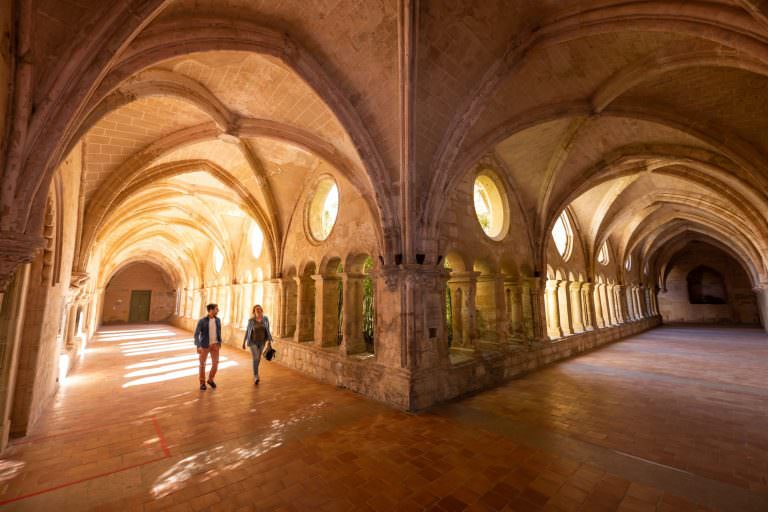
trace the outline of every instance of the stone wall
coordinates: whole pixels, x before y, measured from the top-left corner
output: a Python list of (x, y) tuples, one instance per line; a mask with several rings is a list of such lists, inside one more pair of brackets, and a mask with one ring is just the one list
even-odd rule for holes
[(533, 345), (529, 348), (520, 347), (507, 351), (479, 353), (446, 368), (438, 367), (425, 371), (411, 372), (404, 369), (395, 369), (379, 364), (374, 356), (362, 357), (343, 357), (336, 351), (318, 347), (310, 342), (298, 342), (288, 339), (280, 339), (274, 344), (278, 354), (276, 362), (331, 384), (358, 392), (372, 398), (406, 410), (416, 410), (469, 393), (489, 388), (547, 365), (582, 353), (656, 327), (662, 322), (659, 316), (575, 335), (555, 341)]
[[(660, 312), (665, 322), (689, 322), (698, 323), (729, 322), (749, 324), (758, 324), (759, 320), (756, 297), (749, 280), (739, 263), (728, 255), (710, 245), (696, 244), (677, 255), (666, 279), (666, 290), (662, 290), (658, 295)], [(702, 265), (708, 267), (721, 274), (724, 279), (727, 296), (727, 304), (691, 304), (689, 298), (687, 277), (691, 271)]]
[[(20, 350), (18, 375), (11, 419), (11, 436), (24, 435), (29, 427), (34, 424), (57, 389), (59, 378), (60, 355), (64, 347), (63, 323), (67, 319), (62, 313), (67, 297), (71, 292), (73, 256), (76, 242), (78, 219), (78, 202), (80, 175), (82, 167), (81, 148), (79, 143), (59, 168), (61, 186), (56, 199), (62, 205), (61, 216), (54, 221), (61, 224), (61, 229), (56, 229), (50, 246), (61, 260), (59, 274), (49, 268), (50, 259), (56, 260), (56, 255), (43, 251), (32, 263), (22, 344)], [(55, 240), (60, 235), (61, 241)]]
[(116, 273), (112, 278), (106, 288), (102, 313), (102, 324), (129, 322), (131, 292), (135, 290), (150, 290), (151, 294), (149, 318), (149, 322), (167, 321), (175, 311), (176, 295), (175, 287), (169, 281), (168, 276), (156, 267), (146, 263), (135, 263), (127, 266)]

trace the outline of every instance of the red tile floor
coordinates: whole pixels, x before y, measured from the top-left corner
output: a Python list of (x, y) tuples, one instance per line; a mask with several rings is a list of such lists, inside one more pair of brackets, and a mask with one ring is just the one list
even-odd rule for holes
[(273, 363), (263, 363), (262, 384), (252, 386), (249, 353), (224, 347), (217, 390), (198, 391), (195, 356), (189, 332), (162, 325), (103, 328), (30, 435), (13, 443), (0, 461), (0, 510), (111, 510), (453, 511), (768, 511), (768, 337), (761, 330), (696, 327), (663, 327), (547, 368), (498, 388), (416, 414), (404, 413), (311, 379)]

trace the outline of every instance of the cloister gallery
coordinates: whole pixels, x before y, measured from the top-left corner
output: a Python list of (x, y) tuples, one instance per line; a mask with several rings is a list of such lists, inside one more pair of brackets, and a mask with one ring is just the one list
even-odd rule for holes
[[(721, 332), (722, 354), (730, 353), (727, 339), (758, 335), (742, 353), (753, 376), (763, 371), (768, 313), (768, 6), (765, 0), (636, 1), (616, 0), (346, 0), (313, 2), (228, 0), (1, 0), (0, 157), (0, 408), (5, 466), (0, 465), (0, 506), (41, 507), (48, 490), (43, 477), (20, 477), (43, 463), (23, 456), (25, 443), (82, 428), (102, 429), (110, 401), (138, 386), (147, 404), (170, 389), (182, 396), (198, 396), (192, 333), (210, 302), (218, 304), (224, 345), (220, 379), (250, 378), (241, 345), (254, 304), (261, 304), (271, 323), (277, 355), (261, 388), (221, 389), (194, 399), (211, 401), (228, 393), (269, 393), (267, 385), (292, 382), (294, 399), (318, 388), (319, 403), (343, 399), (396, 416), (494, 396), (511, 411), (522, 401), (500, 399), (570, 356), (595, 357), (645, 339), (697, 324), (676, 342), (647, 348), (657, 362), (680, 355), (671, 348)], [(704, 472), (700, 476), (738, 487), (747, 500), (700, 502), (691, 490), (692, 507), (766, 504), (768, 441), (752, 439), (748, 467), (727, 478)], [(527, 492), (523, 486), (498, 507), (478, 488), (476, 500), (432, 488), (434, 501), (387, 497), (389, 509), (457, 510), (482, 504), (492, 510), (529, 510), (512, 502)], [(149, 510), (158, 494), (90, 501), (75, 492), (63, 507)], [(118, 348), (159, 361), (107, 371), (99, 355)], [(705, 427), (686, 453), (703, 441), (713, 459), (726, 459)], [(151, 419), (160, 433), (181, 416), (152, 409)], [(702, 376), (729, 374), (729, 363), (712, 356)], [(659, 494), (651, 509), (688, 510)], [(767, 427), (764, 381), (762, 408), (746, 407)], [(278, 506), (314, 510), (322, 505), (287, 500)], [(648, 459), (696, 473), (692, 466), (648, 455)], [(384, 508), (347, 498), (348, 509)], [(171, 441), (162, 448), (169, 458), (184, 451)], [(531, 499), (526, 506), (575, 511)], [(46, 441), (50, 456), (67, 444)], [(663, 478), (648, 483), (674, 494)], [(92, 477), (85, 468), (66, 482)], [(243, 401), (242, 413), (263, 414)], [(588, 494), (575, 507), (597, 503)], [(629, 483), (621, 499), (636, 498)], [(740, 373), (733, 386), (751, 378)]]

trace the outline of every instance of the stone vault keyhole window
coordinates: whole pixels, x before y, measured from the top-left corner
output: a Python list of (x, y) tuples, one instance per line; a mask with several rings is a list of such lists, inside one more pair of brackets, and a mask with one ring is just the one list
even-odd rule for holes
[(220, 272), (223, 266), (224, 259), (224, 255), (218, 247), (214, 247), (213, 256), (214, 269), (216, 273)]
[(572, 245), (572, 238), (573, 238), (571, 226), (565, 209), (560, 215), (554, 225), (551, 232), (555, 247), (557, 251), (564, 260), (568, 260), (570, 256)]
[(609, 256), (609, 252), (607, 242), (603, 242), (603, 244), (601, 245), (597, 255), (597, 262), (604, 266), (608, 265), (610, 260)]
[(312, 238), (317, 241), (323, 241), (328, 238), (336, 222), (339, 209), (339, 191), (336, 182), (330, 177), (324, 177), (318, 183), (312, 198), (309, 203), (307, 213), (309, 231)]
[(486, 170), (479, 173), (475, 179), (473, 190), (473, 200), (475, 212), (480, 225), (487, 236), (494, 240), (500, 240), (504, 238), (508, 229), (509, 221), (508, 208), (506, 196), (503, 192), (503, 187), (497, 176), (491, 172)]
[(264, 235), (260, 227), (256, 222), (252, 222), (249, 231), (249, 240), (252, 254), (254, 258), (258, 259), (261, 254), (263, 249)]

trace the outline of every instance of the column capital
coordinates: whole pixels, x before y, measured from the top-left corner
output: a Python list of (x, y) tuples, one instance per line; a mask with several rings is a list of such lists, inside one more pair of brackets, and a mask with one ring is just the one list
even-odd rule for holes
[(45, 244), (45, 239), (41, 236), (15, 232), (11, 231), (0, 231), (0, 290), (4, 290), (9, 283), (16, 269), (22, 264), (32, 261)]

